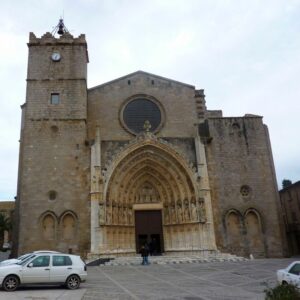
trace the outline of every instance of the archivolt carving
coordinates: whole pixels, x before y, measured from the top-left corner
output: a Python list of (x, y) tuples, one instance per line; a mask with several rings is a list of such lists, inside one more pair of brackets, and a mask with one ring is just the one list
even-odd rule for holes
[[(180, 194), (181, 198), (185, 194), (189, 199), (194, 192), (194, 188), (191, 179), (183, 167), (179, 163), (179, 162), (173, 159), (167, 153), (163, 153), (151, 145), (147, 147), (142, 147), (127, 156), (125, 160), (120, 163), (111, 177), (110, 181), (115, 183), (117, 185), (122, 183), (122, 186), (127, 186), (127, 183), (137, 178), (138, 174), (145, 172), (150, 173), (164, 183), (168, 182), (171, 187), (172, 187), (178, 190), (173, 193)], [(117, 195), (111, 195), (111, 190), (108, 190), (109, 196), (117, 197)], [(164, 162), (168, 163), (168, 168), (165, 167)], [(119, 192), (119, 187), (114, 190)]]
[(174, 199), (175, 195), (182, 195), (182, 194), (179, 190), (176, 184), (176, 182), (168, 181), (159, 171), (149, 167), (141, 167), (136, 173), (131, 176), (129, 175), (127, 179), (129, 179), (127, 185), (128, 183), (127, 189), (128, 193), (134, 193), (135, 189), (146, 181), (150, 181), (157, 189), (160, 195), (160, 198), (165, 198), (166, 196), (170, 199)]
[(193, 167), (193, 163), (189, 161), (189, 159), (182, 150), (178, 147), (168, 142), (162, 138), (157, 138), (153, 133), (149, 132), (145, 132), (138, 135), (133, 139), (126, 144), (122, 146), (116, 151), (111, 160), (109, 160), (105, 166), (105, 171), (103, 175), (108, 179), (111, 175), (116, 165), (123, 160), (123, 158), (127, 156), (127, 154), (133, 152), (134, 150), (147, 145), (151, 144), (156, 146), (167, 152), (175, 158), (184, 166), (188, 169), (191, 176), (196, 176), (195, 172), (195, 168)]
[[(201, 222), (206, 222), (206, 218), (205, 205), (204, 201), (196, 200), (198, 191), (196, 184), (194, 171), (190, 168), (187, 161), (175, 150), (166, 142), (162, 142), (157, 139), (149, 132), (137, 137), (134, 142), (123, 148), (123, 152), (118, 154), (114, 161), (107, 169), (104, 193), (104, 197), (106, 204), (99, 207), (99, 223), (105, 222), (106, 224), (117, 225), (133, 225), (133, 216), (132, 205), (135, 203), (163, 203), (164, 207), (164, 224), (175, 224)], [(105, 218), (102, 214), (105, 208)]]

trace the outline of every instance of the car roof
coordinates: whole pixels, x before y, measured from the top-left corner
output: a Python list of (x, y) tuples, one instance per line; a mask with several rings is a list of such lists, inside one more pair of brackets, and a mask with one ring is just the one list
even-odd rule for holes
[(32, 252), (34, 253), (61, 253), (61, 252), (49, 250), (38, 250), (36, 251)]
[(44, 251), (46, 252), (41, 252), (35, 253), (37, 252), (31, 253), (35, 255), (35, 256), (39, 256), (47, 254), (48, 255), (64, 255), (76, 257), (80, 257), (77, 255), (67, 253), (57, 252), (50, 252)]

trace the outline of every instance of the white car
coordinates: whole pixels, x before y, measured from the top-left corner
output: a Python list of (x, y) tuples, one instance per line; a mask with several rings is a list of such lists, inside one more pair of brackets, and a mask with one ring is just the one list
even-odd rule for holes
[(63, 284), (70, 289), (75, 289), (79, 288), (81, 282), (85, 281), (87, 277), (86, 266), (79, 256), (60, 253), (34, 253), (26, 259), (16, 264), (7, 265), (0, 268), (0, 284), (5, 291), (13, 291), (17, 289), (19, 285), (34, 284)]
[(40, 251), (35, 251), (31, 253), (24, 254), (21, 256), (17, 258), (8, 259), (0, 262), (0, 267), (12, 264), (15, 264), (20, 262), (26, 259), (34, 254), (39, 253), (59, 253), (61, 252), (46, 250), (38, 250)]
[(277, 271), (277, 279), (280, 285), (281, 284), (292, 284), (300, 288), (300, 261), (296, 261), (292, 263), (286, 268)]

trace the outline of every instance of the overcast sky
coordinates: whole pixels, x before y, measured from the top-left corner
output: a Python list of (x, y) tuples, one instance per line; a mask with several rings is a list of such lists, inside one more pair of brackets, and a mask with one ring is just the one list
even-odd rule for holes
[(0, 200), (12, 200), (16, 194), (21, 106), (25, 101), (25, 96), (29, 31), (33, 32), (39, 37), (56, 25), (60, 16), (64, 15), (65, 25), (74, 36), (85, 33), (87, 39), (90, 62), (88, 66), (88, 88), (139, 70), (141, 70), (187, 83), (205, 89), (207, 109), (223, 109), (223, 116), (242, 116), (246, 113), (262, 115), (269, 128), (279, 188), (284, 178), (294, 181), (300, 180), (300, 55), (300, 0), (253, 0), (249, 1), (229, 0), (218, 1), (210, 0), (74, 0), (70, 1), (42, 0), (0, 1), (0, 80), (1, 84), (0, 95), (1, 106), (0, 115)]

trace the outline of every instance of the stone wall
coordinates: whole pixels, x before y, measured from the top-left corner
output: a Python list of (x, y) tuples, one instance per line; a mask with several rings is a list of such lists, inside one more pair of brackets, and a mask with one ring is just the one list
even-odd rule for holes
[[(90, 231), (89, 220), (90, 209), (89, 204), (89, 149), (85, 144), (85, 121), (30, 121), (25, 127), (22, 142), (26, 145), (23, 149), (23, 172), (21, 176), (20, 191), (20, 203), (19, 216), (20, 220), (19, 229), (20, 238), (19, 243), (19, 253), (46, 248), (68, 252), (71, 247), (76, 252), (87, 251), (88, 247)], [(69, 211), (75, 217), (76, 235), (70, 240), (64, 240), (61, 233), (62, 227), (62, 216)], [(43, 235), (44, 226), (43, 220), (49, 213), (54, 219), (54, 235), (45, 239)], [(53, 132), (51, 126), (56, 126), (58, 132)]]
[(288, 251), (289, 255), (299, 255), (300, 251), (300, 181), (299, 181), (279, 191), (282, 213), (284, 218), (288, 244)]
[[(90, 204), (89, 200), (90, 168), (90, 150), (88, 146), (86, 132), (87, 92), (86, 82), (87, 62), (86, 42), (84, 36), (75, 39), (68, 33), (57, 39), (48, 33), (41, 38), (36, 38), (34, 34), (30, 34), (26, 102), (23, 106), (20, 151), (16, 223), (17, 228), (15, 241), (16, 247), (14, 251), (15, 255), (40, 249), (51, 249), (67, 252), (86, 253), (90, 246)], [(59, 104), (50, 104), (51, 93), (59, 93)], [(50, 55), (54, 52), (58, 52), (62, 55), (60, 61), (53, 61)]]
[(95, 125), (100, 126), (102, 140), (130, 140), (133, 136), (122, 125), (120, 121), (120, 112), (127, 99), (135, 95), (147, 95), (155, 98), (161, 105), (164, 112), (163, 126), (161, 130), (157, 135), (160, 137), (190, 137), (194, 135), (194, 125), (197, 121), (197, 112), (194, 87), (142, 72), (138, 72), (88, 90), (88, 122), (89, 136), (92, 140), (95, 135)]
[(212, 140), (206, 146), (210, 184), (211, 189), (217, 245), (220, 250), (245, 255), (252, 254), (257, 257), (266, 256), (282, 256), (282, 223), (279, 217), (279, 204), (272, 157), (269, 146), (269, 138), (261, 117), (245, 117), (243, 118), (217, 118), (209, 119), (209, 130)]
[[(163, 218), (165, 251), (216, 250), (214, 228), (218, 247), (221, 251), (244, 255), (265, 256), (282, 256), (281, 220), (279, 216), (278, 198), (273, 161), (267, 129), (259, 116), (248, 115), (243, 118), (222, 118), (222, 111), (206, 111), (204, 91), (186, 84), (141, 71), (136, 72), (88, 90), (86, 84), (88, 55), (84, 34), (75, 39), (68, 33), (56, 40), (49, 32), (40, 38), (30, 33), (26, 102), (22, 109), (18, 190), (16, 205), (16, 216), (15, 255), (43, 248), (85, 254), (89, 251), (100, 254), (105, 250), (115, 252), (121, 247), (126, 252), (134, 251), (134, 220), (126, 213), (143, 199), (150, 199), (163, 210)], [(162, 124), (153, 135), (148, 124), (138, 135), (131, 134), (123, 120), (122, 110), (127, 103), (136, 97), (149, 99), (160, 109)], [(59, 93), (59, 103), (51, 104), (51, 93)], [(53, 61), (50, 56), (54, 51), (61, 54), (60, 61)]]

